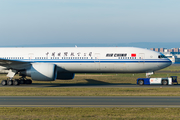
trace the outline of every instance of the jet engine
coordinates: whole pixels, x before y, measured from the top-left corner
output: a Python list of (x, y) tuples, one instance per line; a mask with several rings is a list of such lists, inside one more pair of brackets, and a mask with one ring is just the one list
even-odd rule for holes
[(57, 74), (56, 65), (52, 64), (44, 63), (33, 63), (30, 69), (29, 69), (25, 71), (20, 72), (20, 75), (23, 75), (31, 77), (33, 80), (40, 81), (52, 81), (56, 80)]

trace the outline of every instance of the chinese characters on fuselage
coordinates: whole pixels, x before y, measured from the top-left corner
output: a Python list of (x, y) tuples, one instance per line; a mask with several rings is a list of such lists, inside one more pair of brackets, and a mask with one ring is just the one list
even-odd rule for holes
[[(68, 56), (72, 56), (70, 57), (75, 56), (85, 56), (90, 55), (88, 56), (92, 57), (92, 52), (86, 53), (76, 52), (78, 53), (70, 52), (62, 52), (62, 55), (61, 52), (60, 52), (56, 54), (55, 52), (51, 52), (53, 53), (49, 55), (53, 56), (51, 57), (55, 57), (56, 55), (59, 56), (63, 55), (64, 57)], [(45, 53), (47, 57), (49, 54), (49, 53), (48, 51), (47, 53)]]

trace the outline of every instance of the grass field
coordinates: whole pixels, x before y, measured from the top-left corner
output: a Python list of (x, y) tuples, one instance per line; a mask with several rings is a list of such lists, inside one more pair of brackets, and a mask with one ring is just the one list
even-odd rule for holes
[(10, 87), (12, 88), (0, 88), (0, 96), (180, 96), (180, 89), (178, 88), (160, 88), (162, 87), (156, 88), (16, 88)]
[(113, 120), (111, 119), (117, 120), (121, 119), (136, 120), (142, 119), (149, 120), (154, 120), (154, 119), (158, 120), (162, 120), (162, 119), (166, 120), (179, 119), (179, 116), (180, 108), (46, 108), (48, 107), (40, 108), (17, 108), (13, 107), (15, 108), (0, 108), (0, 119), (12, 119), (27, 120), (36, 119), (36, 120), (40, 119), (47, 120), (56, 119), (71, 120), (69, 119), (78, 120), (80, 119), (85, 120), (91, 120), (89, 119), (98, 120)]
[(180, 64), (176, 64), (178, 65), (172, 65), (166, 68), (159, 70), (160, 71), (180, 71)]

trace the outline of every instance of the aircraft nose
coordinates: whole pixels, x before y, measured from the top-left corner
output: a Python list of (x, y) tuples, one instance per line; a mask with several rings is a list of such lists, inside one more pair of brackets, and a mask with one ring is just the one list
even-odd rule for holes
[(158, 65), (158, 68), (161, 69), (165, 68), (171, 65), (172, 63), (172, 61), (171, 60), (167, 58), (168, 59), (164, 59), (162, 63)]
[(172, 64), (172, 60), (171, 60), (168, 58), (167, 58), (171, 64)]
[(171, 60), (167, 58), (166, 67), (170, 66), (172, 63), (172, 61)]

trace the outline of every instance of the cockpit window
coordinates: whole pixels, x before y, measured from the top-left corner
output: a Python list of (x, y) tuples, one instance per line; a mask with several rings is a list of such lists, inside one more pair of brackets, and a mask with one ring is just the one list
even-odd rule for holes
[(159, 55), (158, 58), (168, 58), (164, 55)]

